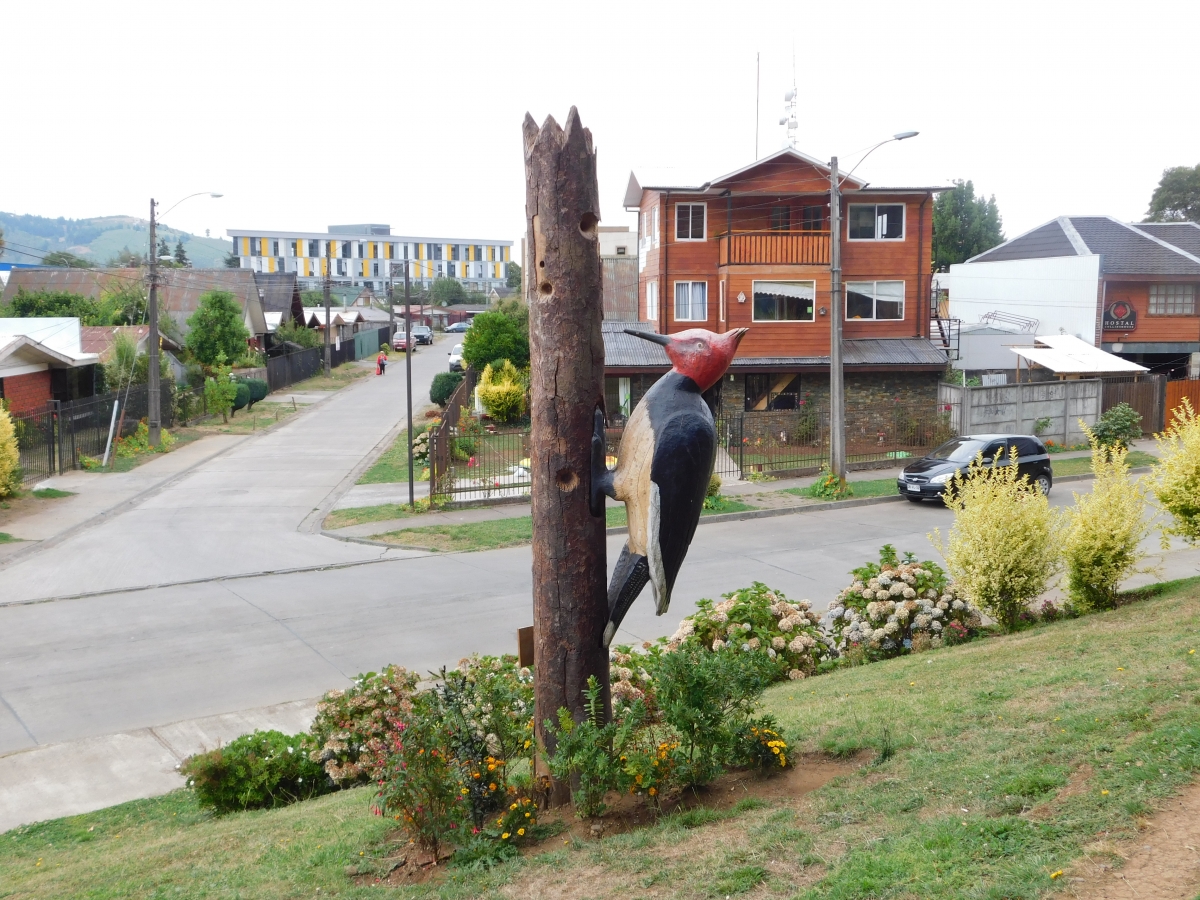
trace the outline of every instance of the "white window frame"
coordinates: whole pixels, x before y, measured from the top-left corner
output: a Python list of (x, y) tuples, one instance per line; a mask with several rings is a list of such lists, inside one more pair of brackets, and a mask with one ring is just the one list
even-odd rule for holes
[(719, 317), (718, 321), (722, 323), (726, 321), (727, 310), (726, 299), (727, 292), (726, 287), (726, 282), (723, 278), (719, 283)]
[[(707, 280), (682, 280), (673, 282), (674, 322), (707, 322), (708, 318), (707, 293)], [(704, 285), (704, 302), (703, 317), (697, 318), (692, 315), (695, 302), (691, 295), (695, 285)], [(685, 284), (689, 285), (689, 317), (683, 318), (679, 316), (678, 294), (679, 286)]]
[[(816, 281), (811, 279), (760, 279), (752, 281), (750, 299), (752, 321), (756, 324), (791, 325), (799, 323), (811, 323), (816, 321)], [(813, 304), (813, 317), (808, 319), (757, 319), (755, 313), (754, 297), (758, 283), (790, 283), (811, 285), (814, 293)]]
[[(846, 322), (904, 322), (906, 313), (906, 282), (901, 279), (879, 279), (871, 281), (848, 281), (844, 283), (843, 315)], [(896, 318), (890, 318), (882, 319), (877, 317), (877, 305), (879, 301), (877, 285), (882, 283), (900, 284), (902, 289), (900, 299), (900, 316)], [(872, 314), (871, 318), (861, 317), (850, 318), (848, 314), (849, 293), (852, 285), (871, 285), (872, 309)]]
[(647, 321), (654, 322), (658, 321), (658, 284), (656, 280), (646, 281), (646, 317)]
[(659, 246), (659, 205), (656, 204), (653, 209), (653, 220), (651, 240), (653, 246), (656, 250)]
[[(877, 202), (879, 203), (851, 203), (847, 205), (846, 230), (847, 241), (856, 242), (902, 242), (906, 239), (907, 225), (907, 203)], [(877, 207), (882, 205), (889, 206), (898, 206), (902, 207), (901, 222), (901, 233), (899, 237), (891, 238), (879, 237), (879, 216), (875, 215), (876, 225), (876, 236), (872, 238), (850, 238), (850, 230), (851, 210), (855, 207), (866, 206)]]
[[(707, 240), (707, 204), (703, 202), (698, 203), (692, 202), (676, 202), (675, 207), (676, 215), (673, 240), (677, 242), (697, 242)], [(681, 207), (695, 207), (697, 206), (701, 207), (703, 211), (702, 218), (702, 233), (699, 238), (690, 236), (686, 238), (682, 238), (678, 236), (679, 213)], [(689, 221), (691, 218), (691, 214), (689, 214)]]
[[(1148, 295), (1147, 315), (1157, 316), (1180, 316), (1195, 315), (1196, 285), (1189, 283), (1153, 283), (1149, 286)], [(1182, 295), (1186, 295), (1188, 302), (1188, 308), (1183, 310), (1171, 308), (1180, 304)], [(1161, 290), (1165, 296), (1157, 299), (1160, 308), (1156, 310), (1156, 295)]]

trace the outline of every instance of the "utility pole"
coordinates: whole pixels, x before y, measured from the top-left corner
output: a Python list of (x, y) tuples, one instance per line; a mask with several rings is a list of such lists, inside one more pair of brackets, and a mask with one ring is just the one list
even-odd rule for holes
[(158, 447), (161, 441), (161, 409), (159, 356), (160, 342), (158, 323), (157, 288), (157, 249), (156, 226), (156, 203), (151, 197), (150, 206), (149, 237), (150, 249), (147, 319), (149, 328), (148, 341), (148, 371), (147, 394), (148, 440), (151, 447)]
[(842, 320), (843, 316), (840, 232), (840, 194), (837, 156), (830, 161), (830, 216), (831, 234), (830, 261), (831, 267), (830, 320), (830, 471), (844, 484), (846, 480), (845, 405), (842, 333)]
[(404, 288), (406, 309), (405, 314), (406, 342), (406, 381), (407, 403), (407, 432), (410, 509), (415, 513), (415, 497), (413, 447), (413, 416), (411, 368), (412, 352), (410, 290), (408, 263), (405, 262)]
[(323, 294), (325, 314), (324, 353), (324, 376), (329, 377), (331, 373), (331, 314), (330, 305), (331, 283), (330, 279), (331, 271), (330, 242), (326, 240), (325, 269), (323, 287)]

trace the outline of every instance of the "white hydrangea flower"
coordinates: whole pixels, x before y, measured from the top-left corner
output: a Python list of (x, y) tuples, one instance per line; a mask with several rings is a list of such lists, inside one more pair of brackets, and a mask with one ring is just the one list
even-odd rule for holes
[(719, 639), (713, 640), (712, 649), (714, 652), (723, 649), (726, 645), (724, 641)]
[(776, 636), (772, 638), (772, 647), (776, 650), (781, 650), (785, 648), (786, 642), (782, 636)]

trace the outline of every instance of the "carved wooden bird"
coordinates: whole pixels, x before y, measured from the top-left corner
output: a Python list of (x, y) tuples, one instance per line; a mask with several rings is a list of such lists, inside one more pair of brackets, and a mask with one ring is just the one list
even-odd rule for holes
[(667, 335), (627, 329), (625, 333), (663, 345), (674, 367), (650, 388), (630, 416), (620, 443), (616, 470), (609, 472), (605, 465), (604, 414), (597, 409), (593, 442), (591, 506), (594, 515), (603, 515), (605, 495), (626, 503), (629, 535), (616, 566), (608, 592), (609, 618), (602, 641), (607, 647), (628, 610), (647, 582), (652, 585), (658, 616), (668, 611), (672, 589), (700, 517), (714, 462), (717, 440), (713, 412), (704, 394), (719, 384), (748, 328), (739, 328), (720, 334), (698, 328)]

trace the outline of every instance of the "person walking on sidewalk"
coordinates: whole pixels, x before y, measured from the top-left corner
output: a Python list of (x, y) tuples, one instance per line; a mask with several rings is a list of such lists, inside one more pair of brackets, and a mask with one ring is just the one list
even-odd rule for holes
[(386, 366), (388, 360), (386, 350), (381, 349), (377, 358), (377, 368), (376, 375), (382, 375), (386, 373)]

